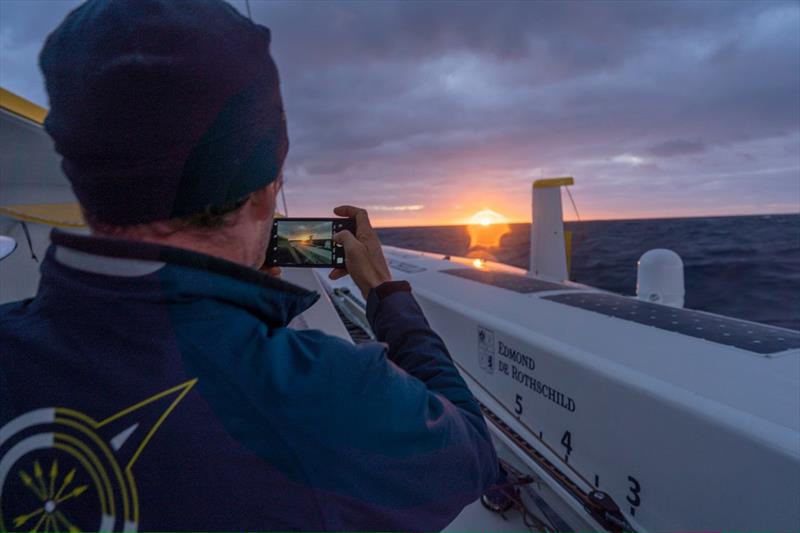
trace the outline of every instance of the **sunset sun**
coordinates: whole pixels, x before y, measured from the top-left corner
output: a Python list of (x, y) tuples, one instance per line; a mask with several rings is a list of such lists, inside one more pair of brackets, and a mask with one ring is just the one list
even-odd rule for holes
[(470, 217), (469, 222), (470, 225), (479, 225), (485, 227), (487, 227), (493, 224), (504, 223), (508, 222), (507, 218), (503, 215), (490, 209), (483, 209)]

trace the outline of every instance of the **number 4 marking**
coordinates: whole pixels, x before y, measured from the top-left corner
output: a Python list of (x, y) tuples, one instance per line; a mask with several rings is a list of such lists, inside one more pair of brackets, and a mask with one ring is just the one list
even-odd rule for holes
[(565, 461), (568, 460), (568, 456), (572, 453), (571, 439), (571, 435), (570, 431), (566, 431), (563, 435), (561, 440), (561, 444), (565, 447), (566, 450)]

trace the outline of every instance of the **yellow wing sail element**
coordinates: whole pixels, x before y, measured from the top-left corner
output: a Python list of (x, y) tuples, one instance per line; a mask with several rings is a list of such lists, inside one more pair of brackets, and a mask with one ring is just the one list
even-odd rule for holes
[[(42, 224), (50, 226), (66, 228), (82, 228), (87, 226), (78, 203), (47, 203), (0, 205), (0, 215), (19, 221)], [(41, 126), (47, 114), (48, 110), (0, 86), (0, 109), (37, 125)], [(35, 131), (24, 128), (17, 128), (13, 124), (4, 122), (5, 135), (10, 135), (21, 144), (23, 150), (29, 149), (30, 153), (24, 152), (28, 157), (42, 159), (44, 150), (49, 154), (52, 150), (48, 141), (37, 144), (39, 138), (46, 136), (39, 126)], [(27, 164), (14, 163), (18, 158), (12, 158), (7, 154), (3, 154), (3, 173), (24, 173), (28, 167)], [(53, 163), (52, 168), (57, 169), (57, 163)], [(68, 186), (64, 181), (64, 189)]]
[(43, 124), (45, 118), (48, 112), (48, 110), (1, 87), (0, 88), (0, 108), (19, 116), (32, 121), (38, 124)]
[(564, 232), (565, 248), (567, 268), (567, 272), (568, 276), (571, 276), (572, 249), (572, 242), (573, 232), (569, 230), (565, 230)]
[(530, 262), (529, 275), (561, 282), (570, 278), (571, 265), (572, 261), (573, 235), (564, 229), (561, 188), (574, 185), (574, 178), (570, 176), (552, 177), (533, 181)]
[(53, 204), (36, 204), (10, 205), (0, 206), (0, 215), (19, 221), (42, 224), (55, 227), (78, 228), (87, 227), (81, 210), (79, 204), (75, 203), (55, 203)]
[(573, 177), (558, 177), (556, 178), (551, 178), (535, 180), (533, 183), (533, 188), (549, 188), (554, 187), (569, 186), (574, 185), (574, 181)]

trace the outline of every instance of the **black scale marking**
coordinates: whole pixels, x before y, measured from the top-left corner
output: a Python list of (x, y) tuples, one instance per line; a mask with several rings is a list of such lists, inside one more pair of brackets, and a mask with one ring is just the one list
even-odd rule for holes
[(701, 312), (655, 304), (617, 295), (604, 293), (573, 293), (541, 297), (547, 300), (621, 319), (718, 343), (739, 348), (761, 354), (772, 354), (791, 349), (800, 348), (800, 332), (764, 325), (740, 321), (724, 317), (711, 316)]
[(439, 272), (455, 276), (485, 284), (525, 294), (547, 291), (558, 290), (570, 290), (574, 288), (569, 286), (557, 283), (544, 281), (521, 275), (499, 272), (488, 271), (469, 268), (455, 268), (453, 269), (446, 269)]

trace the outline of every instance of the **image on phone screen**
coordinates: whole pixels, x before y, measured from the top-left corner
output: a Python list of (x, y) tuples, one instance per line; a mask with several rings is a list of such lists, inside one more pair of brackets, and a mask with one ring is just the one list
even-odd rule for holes
[(266, 263), (271, 266), (284, 266), (335, 267), (344, 265), (344, 249), (333, 241), (333, 235), (343, 229), (350, 229), (349, 219), (292, 219), (282, 218), (274, 221), (271, 239)]

